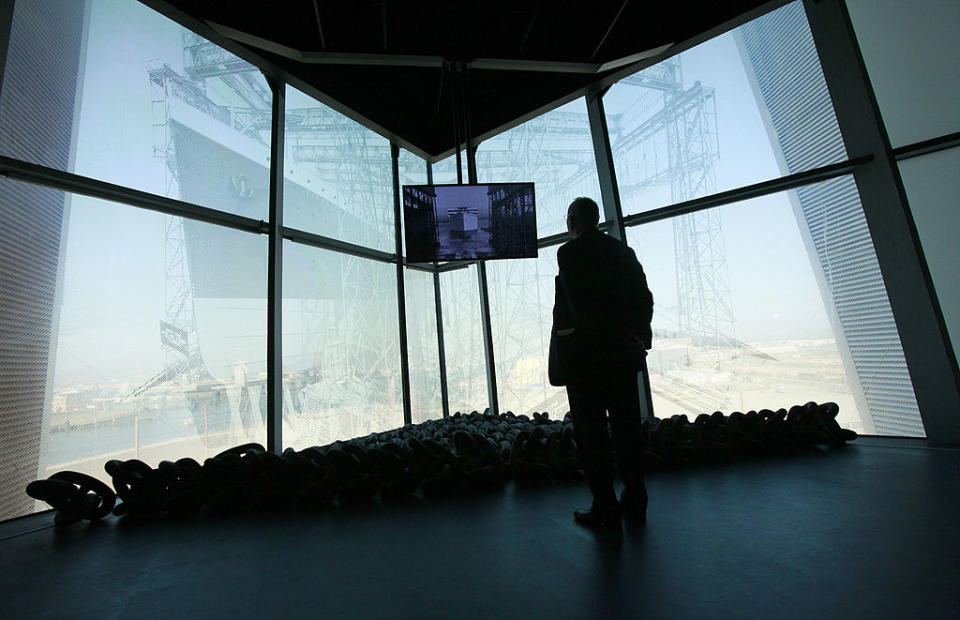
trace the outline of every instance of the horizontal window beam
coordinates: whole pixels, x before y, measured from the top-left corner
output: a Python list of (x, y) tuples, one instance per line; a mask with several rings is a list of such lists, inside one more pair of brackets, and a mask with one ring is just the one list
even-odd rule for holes
[(438, 273), (443, 273), (465, 268), (477, 263), (479, 261), (458, 261), (456, 262), (449, 262), (438, 265), (434, 270)]
[(317, 234), (307, 232), (293, 228), (283, 227), (281, 233), (283, 238), (302, 244), (347, 254), (363, 258), (389, 263), (395, 263), (399, 260), (396, 254), (381, 251)]
[[(453, 261), (442, 263), (435, 265), (427, 263), (410, 263), (406, 266), (416, 269), (432, 272), (443, 273), (462, 269), (482, 262), (478, 260), (471, 260), (469, 261)], [(569, 233), (560, 233), (537, 239), (537, 244), (538, 248), (542, 248), (560, 244), (570, 240)], [(599, 227), (604, 229), (604, 224)]]
[[(217, 210), (178, 200), (6, 157), (0, 155), (0, 174), (12, 179), (115, 202), (253, 233), (266, 234), (268, 226), (266, 222)], [(789, 190), (852, 173), (856, 167), (871, 160), (871, 156), (867, 156), (671, 205), (625, 217), (625, 226), (634, 226)], [(373, 249), (328, 237), (291, 228), (283, 227), (282, 236), (295, 242), (382, 262), (395, 263), (399, 260), (396, 254)], [(900, 148), (895, 151), (899, 160), (960, 145), (960, 133)], [(405, 267), (429, 273), (443, 273), (468, 267), (478, 261), (459, 261), (440, 264), (422, 263), (404, 263)], [(569, 238), (569, 234), (565, 232), (538, 238), (538, 249), (565, 243)], [(611, 221), (599, 225), (601, 230), (612, 227)]]
[(626, 226), (633, 226), (667, 219), (707, 209), (726, 205), (785, 191), (850, 174), (859, 166), (873, 160), (872, 154), (862, 157), (806, 171), (715, 194), (682, 202), (625, 217), (624, 222)]
[(538, 249), (564, 243), (570, 239), (569, 233), (565, 232), (563, 233), (559, 233), (540, 238), (537, 242)]
[(435, 273), (437, 270), (434, 264), (430, 263), (412, 262), (408, 262), (404, 260), (403, 264), (406, 268), (418, 271), (429, 273)]
[[(714, 207), (726, 205), (792, 189), (846, 175), (852, 173), (856, 167), (872, 160), (870, 155), (771, 180), (675, 204), (649, 211), (625, 217), (625, 225), (633, 226), (674, 217)], [(538, 248), (545, 248), (564, 243), (570, 239), (569, 233), (563, 232), (539, 238), (537, 242)], [(434, 268), (437, 272), (442, 273), (464, 268), (478, 261), (443, 263)], [(611, 220), (598, 224), (599, 229), (605, 231), (612, 229), (615, 225)]]
[(893, 149), (893, 154), (896, 160), (900, 161), (923, 155), (932, 153), (960, 146), (960, 131), (950, 134)]
[[(634, 226), (670, 218), (702, 210), (739, 202), (801, 187), (852, 173), (856, 167), (872, 160), (872, 156), (866, 156), (799, 173), (671, 205), (645, 212), (624, 217), (626, 226)], [(428, 263), (407, 264), (425, 271), (433, 271), (443, 273), (465, 268), (480, 261), (452, 261), (434, 266)], [(542, 237), (537, 240), (538, 248), (545, 248), (564, 243), (570, 239), (569, 233), (563, 232)], [(616, 225), (613, 221), (604, 221), (597, 226), (601, 230), (608, 231)]]
[[(570, 240), (571, 238), (568, 232), (564, 232), (539, 238), (537, 242), (538, 248), (544, 248), (562, 244)], [(606, 232), (615, 229), (616, 223), (612, 220), (599, 223), (597, 227), (600, 230)]]
[(130, 188), (18, 160), (0, 155), (0, 175), (20, 181), (52, 188), (72, 193), (129, 205), (167, 214), (223, 226), (251, 233), (264, 234), (268, 233), (268, 224), (261, 220), (257, 220)]

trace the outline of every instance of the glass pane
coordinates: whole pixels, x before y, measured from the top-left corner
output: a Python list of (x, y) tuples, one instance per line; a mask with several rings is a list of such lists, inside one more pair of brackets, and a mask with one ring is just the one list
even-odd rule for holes
[(0, 264), (3, 285), (0, 348), (4, 377), (23, 376), (23, 382), (4, 387), (0, 407), (5, 452), (17, 458), (4, 469), (2, 493), (15, 492), (4, 518), (34, 510), (21, 499), (24, 482), (16, 477), (45, 478), (59, 470), (81, 471), (103, 479), (106, 460), (138, 458), (156, 466), (159, 460), (192, 457), (200, 461), (240, 442), (265, 442), (266, 300), (266, 237), (6, 180), (0, 182), (0, 231), (16, 231), (22, 240), (6, 238), (3, 252), (9, 259)]
[(447, 373), (449, 408), (450, 413), (460, 412), (483, 411), (489, 406), (479, 295), (478, 272), (476, 265), (440, 274), (446, 369)]
[(423, 184), (427, 184), (426, 161), (418, 156), (402, 148), (399, 151), (399, 163), (400, 185)]
[[(455, 184), (458, 182), (457, 173), (456, 156), (453, 155), (432, 165), (433, 184)], [(461, 153), (462, 177), (464, 184), (468, 181), (466, 153)]]
[(624, 214), (636, 213), (844, 160), (846, 155), (802, 5), (797, 1), (618, 82), (603, 98)]
[(960, 178), (956, 175), (960, 167), (960, 147), (909, 159), (898, 163), (927, 264), (929, 268), (955, 352), (960, 359), (960, 288), (956, 274), (960, 273), (960, 255), (957, 251), (956, 231), (960, 229), (960, 212), (956, 207), (956, 198), (960, 193)]
[(395, 252), (393, 187), (391, 153), (388, 140), (292, 87), (287, 86), (285, 111), (284, 222), (285, 226), (389, 252)]
[(438, 343), (433, 274), (410, 269), (406, 269), (404, 283), (407, 320), (408, 359), (410, 371), (411, 404), (412, 422), (417, 423), (429, 419), (442, 417), (443, 412), (441, 398)]
[(628, 239), (643, 264), (655, 299), (654, 348), (648, 357), (656, 414), (661, 416), (786, 407), (811, 401), (834, 401), (840, 405), (839, 424), (864, 434), (922, 436), (924, 432), (897, 332), (853, 179), (844, 177), (783, 193), (628, 229)]
[(554, 278), (558, 272), (556, 253), (559, 246), (540, 249), (538, 258), (525, 260), (493, 261), (488, 263), (488, 275), (499, 404), (501, 410), (530, 415), (534, 412), (550, 412), (552, 419), (561, 419), (569, 409), (565, 389), (550, 386), (547, 375), (547, 362), (554, 296)]
[[(426, 161), (404, 149), (400, 149), (398, 162), (399, 168), (400, 184), (401, 192), (404, 185), (427, 184)], [(406, 253), (405, 235), (401, 235), (402, 252)]]
[(846, 0), (864, 60), (892, 145), (896, 147), (960, 131), (960, 92), (957, 88), (957, 67), (960, 63), (960, 49), (955, 42), (960, 28), (960, 4), (954, 0), (914, 0), (907, 2), (892, 0)]
[(284, 248), (282, 342), (284, 385), (283, 420), (283, 440), (285, 445), (300, 449), (396, 428), (403, 425), (402, 387), (400, 369), (396, 266), (285, 241)]
[(575, 197), (588, 196), (600, 202), (600, 191), (585, 100), (580, 98), (481, 143), (477, 155), (478, 178), (482, 182), (525, 182), (535, 182), (538, 237), (566, 232), (566, 208)]
[(271, 92), (259, 70), (134, 0), (94, 0), (88, 2), (17, 1), (0, 103), (0, 154), (257, 219), (266, 219), (268, 205)]

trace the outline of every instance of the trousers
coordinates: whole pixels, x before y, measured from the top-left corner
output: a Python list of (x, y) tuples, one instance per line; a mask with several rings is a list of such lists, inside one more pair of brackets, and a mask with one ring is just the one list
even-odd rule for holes
[(641, 419), (636, 370), (611, 374), (599, 380), (568, 385), (567, 392), (579, 452), (596, 509), (611, 509), (618, 504), (614, 488), (614, 462), (627, 491), (635, 496), (646, 495), (641, 458)]

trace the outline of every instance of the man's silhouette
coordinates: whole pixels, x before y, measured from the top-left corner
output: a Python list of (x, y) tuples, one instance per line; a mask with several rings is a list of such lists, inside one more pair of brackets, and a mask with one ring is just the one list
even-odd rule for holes
[[(636, 522), (645, 522), (647, 498), (640, 459), (639, 439), (640, 417), (637, 374), (643, 367), (646, 349), (650, 349), (653, 302), (643, 270), (632, 248), (598, 230), (599, 208), (593, 200), (581, 197), (574, 200), (568, 208), (567, 227), (572, 239), (558, 249), (559, 274), (557, 281), (554, 311), (554, 331), (576, 331), (576, 351), (566, 359), (551, 359), (551, 364), (562, 366), (578, 447), (593, 497), (592, 507), (574, 511), (575, 521), (588, 526), (619, 526), (621, 515)], [(619, 503), (614, 490), (613, 451), (625, 488)]]

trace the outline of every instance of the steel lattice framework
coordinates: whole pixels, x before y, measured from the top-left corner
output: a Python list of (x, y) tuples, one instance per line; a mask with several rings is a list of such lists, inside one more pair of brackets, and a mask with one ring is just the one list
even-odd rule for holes
[[(607, 115), (613, 152), (618, 164), (618, 187), (625, 201), (655, 186), (669, 187), (672, 204), (715, 192), (714, 166), (718, 155), (717, 123), (714, 90), (699, 83), (684, 88), (680, 57), (675, 57), (620, 81), (630, 89), (635, 102), (625, 114)], [(563, 393), (545, 386), (543, 324), (549, 324), (555, 260), (512, 261), (493, 270), (491, 302), (497, 325), (499, 387), (504, 399), (525, 410), (549, 410)], [(519, 175), (537, 182), (538, 194), (559, 197), (564, 204), (575, 196), (595, 193), (595, 166), (587, 114), (558, 110), (540, 117), (482, 144), (477, 156), (478, 168), (487, 179), (512, 180)], [(737, 346), (725, 254), (721, 212), (713, 209), (673, 218), (678, 307), (672, 308), (657, 307), (657, 314), (677, 326), (672, 336), (688, 337), (697, 346), (712, 349), (718, 357), (721, 349)], [(547, 214), (560, 218), (549, 230), (563, 230), (562, 211)]]
[[(290, 299), (287, 305), (295, 318), (300, 354), (286, 356), (297, 370), (285, 374), (286, 412), (307, 436), (318, 433), (303, 413), (330, 405), (327, 398), (308, 389), (311, 379), (364, 375), (396, 367), (399, 356), (395, 339), (377, 339), (378, 327), (396, 321), (395, 304), (384, 303), (396, 283), (394, 272), (373, 261), (338, 254), (333, 260), (312, 250), (311, 259), (323, 261), (323, 271), (336, 273), (330, 280), (343, 283), (342, 290), (321, 292), (318, 298)], [(393, 238), (393, 207), (376, 192), (376, 188), (392, 187), (389, 143), (351, 120), (323, 106), (289, 110), (285, 128), (288, 161), (310, 167), (313, 181), (327, 187), (328, 198), (343, 207), (334, 211), (335, 226), (358, 229), (362, 237), (355, 241), (374, 248), (381, 237)], [(154, 154), (166, 160), (166, 192), (170, 196), (178, 192), (177, 152), (170, 129), (170, 98), (176, 98), (269, 147), (263, 137), (271, 123), (271, 94), (257, 70), (189, 31), (184, 31), (184, 75), (165, 65), (148, 68), (153, 110)], [(165, 322), (188, 333), (191, 363), (185, 368), (183, 354), (165, 345), (169, 367), (142, 389), (176, 378), (169, 369), (178, 369), (177, 379), (190, 384), (210, 377), (201, 358), (194, 297), (182, 218), (168, 215), (165, 224)], [(360, 394), (346, 386), (341, 398), (370, 402), (384, 401), (392, 391), (389, 384), (371, 392), (367, 385)], [(362, 205), (371, 216), (358, 227), (359, 218), (348, 210), (351, 205)], [(361, 336), (346, 339), (348, 334)]]
[[(716, 188), (712, 169), (718, 153), (714, 90), (697, 83), (685, 88), (679, 58), (675, 57), (621, 81), (636, 92), (636, 103), (628, 114), (610, 116), (609, 127), (615, 157), (633, 164), (619, 172), (620, 193), (626, 200), (653, 186), (669, 187), (672, 203), (708, 194)], [(378, 238), (391, 235), (393, 209), (381, 199), (375, 188), (390, 187), (389, 145), (356, 123), (322, 106), (289, 109), (285, 126), (287, 155), (292, 163), (313, 165), (313, 178), (336, 192), (335, 201), (343, 205), (360, 204), (372, 206), (364, 226), (370, 238), (362, 241), (374, 248)], [(270, 122), (270, 95), (249, 65), (235, 63), (230, 55), (189, 32), (184, 34), (184, 76), (165, 66), (150, 69), (154, 108), (155, 154), (167, 158), (169, 192), (176, 186), (176, 152), (168, 130), (169, 97), (174, 96), (258, 140)], [(394, 367), (398, 353), (394, 342), (340, 342), (344, 333), (368, 333), (362, 325), (392, 320), (385, 314), (388, 304), (370, 302), (383, 297), (392, 285), (393, 274), (357, 258), (342, 256), (337, 260), (343, 298), (301, 300), (299, 321), (305, 358), (295, 364), (307, 373), (332, 375)], [(588, 114), (557, 109), (482, 144), (477, 156), (478, 169), (486, 180), (536, 180), (539, 194), (565, 204), (577, 196), (598, 193)], [(491, 300), (496, 321), (500, 388), (517, 409), (550, 409), (558, 392), (546, 386), (541, 325), (549, 322), (555, 261), (509, 261), (494, 270)], [(716, 209), (673, 218), (678, 308), (658, 308), (658, 314), (676, 323), (676, 332), (700, 346), (719, 348), (735, 345), (734, 320), (727, 279), (721, 216)], [(169, 218), (165, 232), (167, 322), (188, 331), (192, 348), (199, 346), (182, 226), (177, 218)], [(540, 221), (541, 229), (562, 231), (562, 208), (539, 210), (540, 215), (557, 221)], [(336, 227), (357, 225), (348, 209), (338, 209)], [(291, 396), (298, 410), (314, 398), (300, 393)], [(457, 333), (447, 334), (451, 347), (466, 350), (456, 344)], [(362, 397), (383, 400), (385, 394), (366, 394)]]
[[(641, 163), (638, 167), (631, 167), (619, 178), (621, 195), (626, 199), (654, 185), (669, 185), (671, 204), (710, 194), (716, 190), (714, 167), (719, 153), (715, 90), (696, 81), (692, 86), (683, 87), (681, 58), (675, 57), (620, 82), (647, 91), (638, 93), (636, 111), (611, 127), (614, 157)], [(728, 280), (721, 212), (715, 208), (673, 218), (673, 227), (678, 306), (675, 310), (676, 333), (691, 338), (694, 345), (716, 349), (737, 346), (734, 317)], [(635, 117), (646, 118), (637, 124)]]

